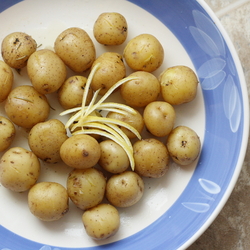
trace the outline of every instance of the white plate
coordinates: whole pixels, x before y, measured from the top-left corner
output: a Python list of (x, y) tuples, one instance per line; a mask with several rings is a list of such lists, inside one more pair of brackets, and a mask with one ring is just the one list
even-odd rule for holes
[[(121, 52), (125, 45), (114, 48), (100, 46), (94, 39), (92, 32), (93, 23), (101, 12), (117, 11), (125, 16), (129, 26), (129, 35), (127, 41), (138, 34), (147, 33), (155, 35), (163, 45), (165, 52), (165, 60), (161, 68), (154, 72), (156, 76), (167, 67), (180, 64), (189, 66), (197, 72), (200, 82), (197, 98), (190, 103), (176, 107), (177, 117), (176, 125), (187, 125), (194, 129), (200, 137), (203, 145), (200, 157), (195, 163), (185, 169), (171, 163), (169, 173), (161, 179), (145, 179), (145, 195), (139, 203), (129, 208), (119, 209), (121, 216), (121, 226), (119, 232), (113, 237), (104, 241), (93, 241), (85, 233), (81, 220), (81, 211), (71, 204), (69, 213), (59, 221), (51, 223), (41, 222), (30, 213), (27, 204), (27, 192), (19, 194), (11, 192), (0, 185), (1, 204), (0, 209), (0, 250), (14, 250), (105, 249), (185, 249), (204, 232), (221, 210), (232, 190), (240, 172), (247, 145), (249, 121), (248, 100), (246, 87), (240, 63), (233, 47), (221, 25), (213, 13), (202, 1), (162, 0), (134, 0), (130, 1), (116, 0), (86, 0), (82, 1), (64, 0), (57, 1), (41, 0), (5, 0), (0, 2), (1, 41), (7, 34), (16, 31), (22, 31), (31, 35), (42, 48), (52, 48), (55, 39), (60, 32), (69, 27), (77, 26), (86, 30), (95, 42), (98, 55), (107, 50)], [(43, 171), (39, 180), (57, 181), (65, 186), (67, 175), (70, 169), (65, 166), (43, 164)], [(56, 99), (56, 93), (48, 96), (55, 111), (51, 111), (50, 118), (66, 119), (58, 115), (62, 110)], [(22, 146), (28, 149), (26, 132), (18, 127), (18, 135), (12, 146)], [(29, 83), (24, 69), (21, 76), (15, 74), (15, 86)], [(4, 109), (1, 103), (0, 114), (4, 114)]]

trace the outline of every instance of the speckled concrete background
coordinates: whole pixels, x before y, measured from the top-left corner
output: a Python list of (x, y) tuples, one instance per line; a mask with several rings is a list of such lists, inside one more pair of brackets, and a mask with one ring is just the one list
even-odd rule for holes
[[(211, 225), (200, 238), (186, 250), (250, 250), (250, 143), (248, 143), (248, 148), (242, 170), (236, 185), (229, 199), (219, 215)], [(226, 30), (234, 45), (242, 64), (248, 88), (248, 96), (250, 93), (250, 0), (205, 0), (205, 1), (218, 17)]]

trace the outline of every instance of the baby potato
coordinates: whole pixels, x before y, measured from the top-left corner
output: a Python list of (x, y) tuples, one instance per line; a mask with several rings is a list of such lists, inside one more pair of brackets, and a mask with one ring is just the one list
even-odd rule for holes
[(40, 163), (38, 159), (34, 153), (21, 147), (13, 147), (6, 151), (3, 155), (0, 161), (0, 181), (3, 186), (15, 192), (22, 192), (26, 191), (32, 187), (36, 182), (40, 174)]
[[(122, 114), (117, 112), (113, 112), (111, 111), (107, 114), (107, 118), (109, 118), (119, 120), (125, 122), (133, 127), (140, 133), (141, 133), (144, 127), (144, 121), (142, 116), (139, 112), (139, 111), (135, 109), (136, 114), (134, 114), (127, 112), (126, 114)], [(125, 127), (120, 127), (123, 132), (131, 139), (136, 137), (136, 135)]]
[(101, 88), (100, 95), (104, 95), (114, 84), (126, 76), (126, 70), (122, 57), (119, 53), (111, 52), (106, 52), (102, 54), (93, 62), (92, 69), (97, 63), (101, 63), (98, 69), (94, 75), (91, 84), (91, 88), (95, 91)]
[(132, 69), (138, 71), (143, 71), (152, 72), (159, 68), (162, 64), (164, 59), (164, 50), (161, 44), (158, 39), (154, 36), (150, 34), (140, 34), (129, 41), (124, 50), (123, 55), (124, 58), (128, 66)]
[(167, 148), (162, 142), (156, 139), (152, 138), (147, 138), (149, 139), (145, 139), (137, 141), (133, 146), (135, 165), (135, 172), (141, 176), (146, 177), (155, 178), (159, 178), (163, 176), (167, 173), (169, 166), (168, 168), (169, 160), (169, 156)]
[(66, 67), (64, 63), (57, 54), (50, 50), (46, 49), (42, 49), (35, 52), (29, 57), (27, 64), (27, 72), (33, 86), (39, 93), (43, 94), (47, 94), (55, 92), (59, 89), (66, 79), (67, 73)]
[(170, 133), (174, 126), (176, 116), (175, 111), (172, 105), (166, 102), (162, 101), (156, 101), (148, 104), (145, 108), (143, 113), (143, 117), (145, 124), (146, 127), (151, 134), (155, 136), (160, 137), (166, 136)]
[(115, 12), (107, 12), (100, 14), (94, 24), (93, 31), (95, 39), (101, 44), (108, 45), (119, 45), (123, 43), (126, 40), (127, 36), (128, 27), (127, 22), (125, 18), (122, 14)]
[(132, 171), (125, 171), (125, 172), (111, 176), (109, 180), (107, 181), (106, 190), (106, 197), (110, 203), (116, 207), (129, 207), (135, 204), (142, 198), (144, 191), (144, 183), (141, 177), (136, 173)]
[[(58, 92), (58, 99), (61, 105), (64, 109), (70, 109), (79, 106), (81, 106), (82, 102), (83, 94), (84, 93), (87, 80), (87, 78), (83, 76), (77, 75), (69, 77), (64, 83), (63, 83)], [(86, 103), (87, 106), (89, 104), (93, 96), (93, 89), (89, 88)]]
[(198, 79), (194, 71), (190, 68), (189, 67), (180, 65), (181, 66), (177, 66), (171, 67), (165, 70), (160, 74), (159, 81), (161, 86), (161, 90), (162, 96), (164, 100), (172, 105), (178, 105), (192, 101), (195, 97), (197, 92), (198, 80)]
[(114, 235), (115, 235), (119, 228), (120, 224), (120, 216), (118, 210), (113, 206), (109, 204), (100, 204), (84, 212), (82, 216), (82, 221), (87, 234), (93, 239), (96, 240), (101, 240), (106, 239)]
[(75, 169), (70, 172), (67, 181), (67, 188), (68, 194), (73, 203), (79, 208), (83, 210), (86, 210), (95, 206), (102, 202), (105, 192), (106, 184), (106, 180), (102, 172), (94, 168), (89, 168), (87, 169)]
[(160, 84), (158, 80), (152, 73), (142, 71), (138, 71), (130, 74), (129, 76), (137, 77), (137, 79), (128, 81), (121, 85), (121, 90), (120, 88), (122, 98), (125, 100), (126, 104), (131, 106), (134, 107), (144, 107), (150, 103), (157, 100), (158, 97), (160, 93)]
[(29, 35), (23, 32), (13, 32), (5, 37), (2, 42), (1, 49), (2, 56), (4, 61), (11, 67), (17, 69), (19, 69), (24, 68), (27, 64), (27, 60), (28, 60), (31, 54), (35, 52), (37, 48), (37, 44), (35, 40)]
[(72, 27), (65, 30), (60, 34), (58, 36), (55, 41), (54, 46), (55, 51), (57, 55), (61, 58), (68, 67), (75, 72), (79, 73), (85, 71), (90, 68), (96, 57), (96, 52), (95, 47), (93, 42), (86, 31), (80, 28), (76, 27)]
[(31, 213), (39, 219), (43, 221), (54, 221), (58, 220), (64, 216), (69, 210), (69, 199), (66, 188), (60, 184), (55, 182), (41, 182), (36, 184), (29, 190), (28, 197), (28, 205)]
[(115, 174), (123, 172), (129, 167), (130, 163), (127, 155), (125, 151), (120, 145), (113, 141), (108, 139), (109, 140), (105, 140), (100, 143), (101, 151), (101, 156), (98, 162), (101, 167), (107, 171)]
[(33, 86), (26, 85), (22, 85), (15, 88), (11, 91), (9, 95), (5, 104), (5, 111), (10, 120), (15, 123), (15, 124), (24, 128), (31, 128), (37, 123), (45, 121), (48, 117), (50, 112), (50, 108), (49, 104), (45, 95), (39, 93), (35, 90)]
[(36, 124), (29, 132), (28, 141), (30, 148), (35, 155), (42, 160), (47, 163), (56, 163), (61, 160), (60, 153), (60, 147), (68, 137), (67, 132), (63, 123), (57, 119), (50, 119), (50, 120)]
[(79, 135), (74, 135), (70, 137), (61, 145), (60, 152), (61, 159), (62, 159), (64, 163), (71, 167), (79, 169), (84, 169), (92, 167), (97, 163), (100, 157), (101, 153), (100, 145), (99, 144), (96, 139), (89, 135), (83, 134), (77, 134)]
[(0, 103), (7, 99), (8, 96), (11, 90), (13, 85), (14, 77), (12, 70), (9, 65), (4, 62), (5, 61), (0, 60), (0, 96)]
[(174, 128), (169, 135), (167, 140), (167, 144), (166, 144), (170, 155), (173, 160), (173, 161), (182, 166), (188, 165), (195, 161), (197, 158), (200, 152), (201, 147), (201, 143), (199, 138), (195, 131), (190, 128), (186, 126), (179, 126), (175, 128)]
[(16, 130), (14, 124), (8, 119), (2, 116), (0, 116), (0, 152), (1, 152), (5, 150), (10, 147), (10, 146), (14, 139), (16, 134)]

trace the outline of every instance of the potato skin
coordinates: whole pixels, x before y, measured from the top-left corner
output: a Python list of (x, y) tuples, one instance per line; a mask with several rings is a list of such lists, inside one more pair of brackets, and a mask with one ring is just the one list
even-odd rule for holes
[(95, 47), (93, 42), (86, 31), (80, 28), (76, 27), (72, 27), (65, 30), (60, 34), (58, 36), (55, 41), (54, 46), (55, 51), (57, 55), (61, 58), (68, 67), (75, 72), (80, 73), (85, 71), (90, 68), (96, 57), (96, 52)]
[[(77, 75), (69, 77), (64, 83), (63, 83), (58, 92), (58, 99), (61, 105), (64, 109), (68, 109), (73, 108), (79, 106), (81, 106), (82, 102), (83, 94), (84, 93), (87, 80), (87, 78), (83, 76)], [(89, 87), (86, 103), (87, 106), (91, 100), (93, 96), (93, 90)]]
[(95, 39), (101, 44), (108, 45), (119, 45), (123, 43), (126, 40), (128, 31), (128, 27), (127, 22), (124, 16), (119, 13), (115, 12), (107, 12), (100, 14), (94, 24), (93, 31)]
[(24, 68), (27, 64), (27, 61), (31, 54), (35, 52), (37, 48), (37, 44), (35, 40), (29, 35), (23, 32), (13, 32), (5, 37), (2, 42), (1, 47), (1, 51), (3, 59), (9, 66), (13, 68), (18, 69)]
[(115, 142), (111, 140), (105, 140), (101, 142), (100, 141), (101, 152), (101, 156), (98, 162), (101, 167), (107, 171), (115, 174), (123, 172), (129, 167), (130, 163), (127, 155), (125, 151), (120, 145)]
[(190, 68), (186, 66), (179, 65), (177, 66), (171, 67), (165, 70), (160, 74), (159, 81), (161, 85), (161, 90), (162, 96), (164, 100), (172, 105), (178, 105), (192, 101), (196, 96), (197, 93), (198, 79), (194, 71)]
[(11, 91), (6, 101), (5, 106), (5, 111), (7, 115), (10, 119), (13, 122), (17, 125), (26, 128), (31, 128), (37, 123), (45, 121), (48, 117), (50, 112), (50, 108), (49, 104), (45, 95), (39, 93), (35, 90), (33, 86), (26, 85), (22, 85), (15, 88)]
[(124, 50), (123, 55), (124, 58), (129, 67), (133, 69), (133, 70), (140, 71), (152, 72), (159, 68), (162, 64), (164, 59), (164, 50), (161, 44), (157, 38), (150, 34), (140, 34), (129, 41)]
[(14, 139), (16, 134), (16, 130), (14, 125), (9, 119), (2, 116), (0, 116), (0, 152), (4, 151), (5, 150), (10, 147), (10, 146)]
[(34, 153), (21, 147), (13, 147), (6, 151), (2, 157), (0, 161), (0, 181), (3, 186), (15, 192), (22, 192), (26, 191), (32, 187), (36, 182), (40, 174), (40, 163), (38, 159)]
[(201, 147), (201, 143), (199, 138), (195, 131), (192, 129), (186, 126), (178, 126), (172, 130), (167, 139), (167, 144), (166, 144), (170, 155), (173, 160), (173, 161), (182, 166), (185, 166), (190, 164), (197, 159), (198, 156), (200, 152)]
[(172, 105), (166, 102), (162, 101), (156, 101), (148, 104), (145, 108), (143, 113), (143, 117), (145, 124), (145, 125), (150, 133), (155, 136), (159, 137), (163, 137), (168, 135), (172, 130), (174, 126), (176, 117), (175, 111)]
[(36, 184), (29, 190), (28, 197), (28, 205), (31, 213), (39, 219), (43, 221), (54, 221), (58, 220), (64, 216), (68, 212), (69, 208), (69, 200), (66, 188), (60, 184), (55, 182), (41, 182)]
[(55, 92), (59, 89), (66, 79), (67, 73), (66, 67), (64, 63), (57, 54), (50, 50), (46, 49), (42, 49), (35, 52), (29, 57), (27, 64), (27, 72), (32, 84), (37, 91), (42, 94), (47, 94)]
[(162, 142), (156, 139), (152, 138), (148, 138), (148, 139), (141, 140), (134, 143), (133, 148), (134, 152), (135, 168), (135, 172), (141, 176), (153, 178), (159, 178), (163, 176), (167, 173), (169, 166), (169, 156), (167, 148)]
[(84, 212), (82, 216), (82, 221), (87, 234), (92, 238), (95, 240), (103, 240), (108, 238), (114, 235), (118, 231), (120, 224), (120, 218), (118, 210), (113, 206), (109, 204), (100, 204)]
[(87, 169), (75, 169), (71, 171), (68, 177), (67, 182), (67, 191), (70, 198), (75, 205), (82, 210), (86, 210), (95, 206), (102, 202), (105, 193), (106, 183), (106, 179), (101, 171), (94, 168), (89, 168)]
[(144, 183), (141, 177), (136, 173), (132, 171), (125, 171), (125, 172), (111, 176), (109, 180), (107, 181), (106, 190), (106, 197), (110, 203), (116, 207), (129, 207), (135, 204), (142, 198), (144, 191)]
[(126, 76), (126, 68), (123, 62), (122, 56), (118, 53), (112, 52), (106, 52), (102, 54), (93, 62), (92, 69), (97, 63), (101, 63), (98, 69), (94, 75), (91, 84), (91, 88), (95, 91), (101, 88), (100, 95), (104, 95), (115, 83), (122, 79)]
[(158, 97), (160, 93), (160, 84), (157, 78), (152, 73), (141, 71), (137, 71), (132, 73), (128, 76), (134, 77), (138, 77), (138, 79), (128, 81), (121, 85), (121, 90), (120, 88), (122, 98), (125, 100), (126, 104), (131, 106), (134, 107), (144, 107), (150, 103), (157, 100)]
[(89, 135), (81, 134), (77, 134), (79, 135), (74, 135), (68, 138), (62, 145), (60, 149), (60, 154), (61, 158), (64, 162), (66, 164), (71, 167), (79, 169), (84, 169), (93, 167), (98, 161), (100, 157), (101, 153), (100, 146), (96, 139)]
[(35, 155), (42, 160), (47, 163), (56, 163), (61, 161), (60, 152), (60, 148), (64, 141), (68, 138), (66, 130), (64, 124), (60, 121), (56, 119), (50, 119), (50, 120), (36, 124), (29, 132), (28, 141), (30, 148)]
[(4, 62), (5, 61), (0, 60), (0, 96), (0, 103), (7, 99), (8, 96), (11, 90), (13, 85), (14, 77), (12, 70), (9, 65)]

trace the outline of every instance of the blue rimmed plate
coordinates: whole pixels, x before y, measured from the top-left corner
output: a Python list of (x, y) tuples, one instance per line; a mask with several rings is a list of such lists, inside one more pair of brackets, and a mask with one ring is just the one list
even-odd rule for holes
[[(1, 205), (0, 210), (0, 250), (19, 250), (108, 249), (185, 249), (205, 231), (219, 213), (229, 196), (237, 180), (244, 158), (248, 138), (249, 116), (247, 90), (239, 60), (227, 35), (216, 17), (203, 1), (161, 0), (144, 0), (123, 1), (107, 0), (83, 1), (63, 0), (59, 1), (39, 0), (5, 0), (0, 2), (1, 41), (7, 34), (16, 31), (23, 31), (33, 36), (41, 48), (51, 48), (58, 33), (69, 27), (76, 26), (84, 28), (92, 38), (93, 23), (99, 14), (106, 11), (114, 11), (122, 13), (127, 19), (129, 27), (129, 39), (141, 33), (149, 33), (155, 35), (164, 46), (165, 60), (161, 68), (154, 72), (157, 75), (167, 67), (180, 64), (188, 65), (195, 70), (200, 81), (197, 97), (193, 102), (176, 107), (177, 117), (176, 124), (184, 124), (193, 128), (202, 140), (202, 151), (198, 161), (186, 168), (181, 168), (172, 163), (169, 172), (166, 176), (158, 180), (145, 180), (145, 195), (139, 203), (130, 208), (120, 209), (121, 219), (121, 228), (115, 236), (104, 241), (96, 242), (86, 236), (81, 221), (81, 212), (71, 205), (69, 214), (59, 221), (51, 223), (45, 223), (38, 220), (29, 212), (27, 204), (27, 193), (14, 194), (0, 186)], [(68, 168), (60, 166), (51, 166), (44, 164), (41, 180), (55, 180), (65, 185)], [(26, 132), (18, 128), (18, 135), (13, 145), (28, 147)], [(61, 109), (56, 100), (56, 96), (52, 94), (48, 97), (55, 110), (50, 116), (58, 119)], [(23, 71), (21, 75), (15, 74), (15, 85), (27, 83), (27, 74)], [(98, 55), (108, 49), (96, 44)], [(107, 48), (111, 50), (121, 52), (124, 45), (117, 48)], [(0, 113), (4, 115), (4, 110), (1, 104)]]

